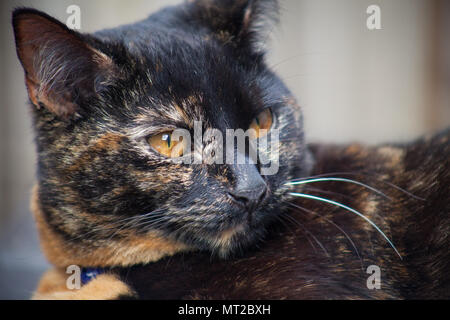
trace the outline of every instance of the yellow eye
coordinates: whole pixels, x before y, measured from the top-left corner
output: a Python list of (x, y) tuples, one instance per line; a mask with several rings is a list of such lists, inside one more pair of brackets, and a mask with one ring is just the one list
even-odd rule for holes
[(148, 138), (148, 142), (156, 151), (165, 156), (170, 158), (174, 158), (182, 156), (184, 151), (185, 145), (183, 142), (183, 137), (179, 137), (179, 141), (172, 141), (172, 132), (162, 132), (164, 133), (157, 134)]
[(249, 127), (251, 129), (255, 130), (256, 136), (253, 138), (260, 138), (264, 136), (265, 136), (272, 126), (273, 120), (272, 114), (269, 108), (267, 108), (261, 112), (254, 118)]

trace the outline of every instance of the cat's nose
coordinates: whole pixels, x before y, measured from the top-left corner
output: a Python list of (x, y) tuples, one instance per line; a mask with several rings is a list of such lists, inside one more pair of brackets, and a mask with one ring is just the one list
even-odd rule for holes
[(246, 208), (250, 213), (254, 210), (263, 199), (266, 193), (267, 189), (266, 184), (262, 185), (258, 185), (255, 189), (240, 189), (229, 192), (234, 201), (238, 204)]
[(238, 168), (235, 168), (236, 178), (236, 184), (234, 189), (229, 191), (229, 194), (235, 203), (246, 208), (250, 212), (254, 210), (260, 203), (264, 198), (267, 192), (267, 186), (264, 180), (254, 165), (237, 165)]

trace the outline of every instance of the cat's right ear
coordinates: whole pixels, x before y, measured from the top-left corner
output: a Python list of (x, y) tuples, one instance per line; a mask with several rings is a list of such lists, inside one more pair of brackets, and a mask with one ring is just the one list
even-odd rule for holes
[(216, 38), (225, 44), (231, 44), (237, 48), (247, 50), (247, 52), (264, 52), (265, 43), (267, 39), (270, 25), (278, 21), (279, 5), (277, 0), (190, 0), (188, 3), (188, 20), (190, 24), (200, 24), (206, 27), (214, 33)]
[(80, 109), (83, 101), (97, 95), (99, 90), (98, 84), (105, 78), (107, 73), (114, 69), (113, 62), (108, 56), (89, 45), (85, 40), (84, 36), (68, 28), (64, 24), (42, 12), (32, 9), (18, 9), (13, 12), (13, 25), (16, 44), (17, 54), (25, 72), (25, 80), (30, 100), (37, 108), (44, 107), (65, 120), (75, 118), (80, 115)]

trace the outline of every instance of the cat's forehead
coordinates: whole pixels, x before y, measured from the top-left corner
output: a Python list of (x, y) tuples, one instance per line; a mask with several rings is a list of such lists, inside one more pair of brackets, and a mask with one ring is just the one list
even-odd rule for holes
[[(228, 57), (222, 53), (215, 55), (213, 50), (222, 50), (215, 48), (214, 44), (209, 44), (202, 40), (196, 40), (190, 39), (187, 45), (185, 40), (173, 39), (170, 45), (164, 46), (167, 41), (153, 46), (146, 51), (143, 44), (134, 44), (135, 59), (145, 75), (135, 82), (135, 86), (140, 88), (135, 106), (136, 118), (136, 123), (141, 124), (156, 122), (175, 125), (182, 124), (191, 129), (196, 121), (202, 121), (205, 127), (230, 128), (238, 126), (240, 121), (253, 114), (256, 95), (247, 87), (247, 83), (254, 83), (254, 75), (244, 73), (233, 57)], [(199, 41), (194, 45), (192, 41)]]

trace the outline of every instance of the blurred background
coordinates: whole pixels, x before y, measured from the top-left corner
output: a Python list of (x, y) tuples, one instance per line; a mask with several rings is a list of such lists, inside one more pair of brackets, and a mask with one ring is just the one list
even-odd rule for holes
[[(440, 0), (282, 0), (281, 23), (273, 29), (269, 46), (269, 64), (286, 82), (298, 99), (304, 111), (307, 137), (308, 141), (344, 142), (359, 141), (372, 144), (390, 141), (394, 142), (406, 141), (450, 126), (450, 1)], [(138, 20), (165, 5), (180, 3), (175, 0), (70, 0), (21, 1), (1, 0), (0, 5), (0, 112), (0, 299), (28, 299), (36, 286), (40, 276), (49, 266), (40, 252), (37, 236), (29, 209), (30, 192), (35, 176), (35, 158), (31, 126), (22, 69), (16, 56), (10, 19), (13, 8), (26, 6), (40, 9), (65, 22), (70, 15), (65, 12), (68, 6), (76, 3), (81, 9), (81, 32), (89, 32)], [(381, 30), (368, 30), (366, 10), (372, 3), (381, 7)]]

